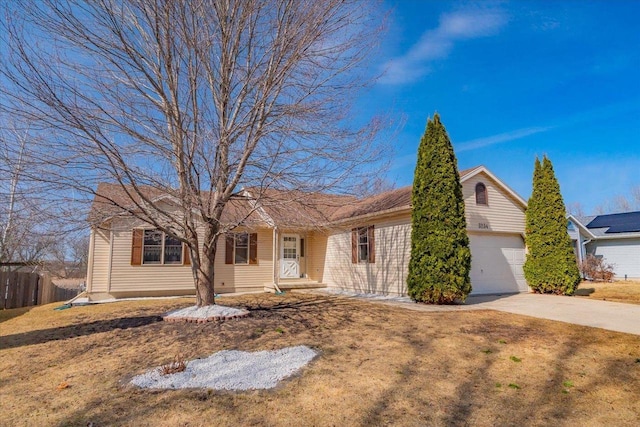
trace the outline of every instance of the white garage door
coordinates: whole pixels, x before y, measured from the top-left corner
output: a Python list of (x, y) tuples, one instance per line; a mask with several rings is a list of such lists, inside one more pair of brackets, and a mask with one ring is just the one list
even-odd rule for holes
[(525, 251), (523, 239), (518, 235), (477, 235), (469, 234), (472, 259), (471, 282), (473, 289), (472, 294), (511, 293), (528, 291), (522, 268), (525, 260)]

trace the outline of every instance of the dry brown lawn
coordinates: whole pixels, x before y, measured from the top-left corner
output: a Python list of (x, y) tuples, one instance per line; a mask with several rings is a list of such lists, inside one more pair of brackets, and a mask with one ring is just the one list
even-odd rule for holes
[(586, 297), (593, 299), (640, 304), (640, 281), (625, 281), (603, 282), (596, 282), (582, 281), (574, 295)]
[[(222, 298), (225, 305), (249, 308), (250, 318), (211, 324), (174, 324), (160, 321), (160, 315), (168, 310), (193, 304), (193, 299), (125, 302), (52, 311), (54, 305), (0, 312), (0, 425), (62, 426), (73, 425), (181, 426), (244, 425), (503, 425), (636, 425), (640, 424), (640, 337), (497, 312), (483, 311), (426, 313), (345, 298), (287, 293), (283, 296), (261, 294)], [(148, 391), (127, 386), (128, 378), (171, 360), (179, 352), (188, 358), (203, 357), (223, 349), (262, 350), (305, 344), (320, 351), (320, 355), (298, 375), (270, 391), (222, 392), (207, 390)]]

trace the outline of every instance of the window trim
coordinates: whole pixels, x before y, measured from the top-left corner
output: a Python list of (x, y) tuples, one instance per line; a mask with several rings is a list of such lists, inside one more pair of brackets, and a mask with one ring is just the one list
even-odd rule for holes
[[(144, 229), (134, 229), (133, 232), (132, 257), (131, 265), (142, 266), (181, 266), (190, 265), (190, 262), (187, 261), (188, 253), (185, 243), (181, 241), (180, 262), (165, 262), (165, 253), (166, 237), (171, 237), (161, 230), (155, 229), (148, 228)], [(145, 262), (144, 256), (145, 246), (145, 233), (154, 231), (161, 233), (160, 258), (160, 262)], [(140, 232), (140, 247), (139, 260), (134, 260), (135, 256), (136, 236), (136, 231)]]
[[(476, 205), (488, 206), (488, 193), (487, 186), (482, 182), (478, 182), (475, 186), (475, 195)], [(482, 194), (484, 198), (484, 202), (480, 200), (480, 194), (479, 189), (481, 189)]]
[[(375, 232), (374, 225), (370, 225), (368, 226), (352, 228), (352, 264), (375, 264)], [(362, 259), (361, 247), (362, 248), (366, 246), (367, 250), (367, 254), (366, 259)], [(360, 241), (360, 237), (366, 237), (366, 243)]]
[[(247, 231), (245, 232), (234, 232), (226, 233), (225, 238), (225, 264), (230, 265), (237, 265), (241, 266), (250, 265), (258, 265), (257, 246), (257, 233), (251, 233)], [(238, 235), (247, 235), (246, 241), (247, 261), (243, 263), (236, 262), (237, 238)], [(242, 246), (243, 250), (246, 247)]]
[(369, 258), (369, 250), (370, 246), (369, 239), (369, 233), (367, 227), (358, 228), (358, 237), (357, 254), (359, 263), (364, 263), (368, 262)]
[[(249, 265), (249, 250), (250, 244), (249, 239), (250, 241), (249, 233), (245, 232), (238, 233), (233, 233), (234, 240), (233, 251), (233, 265)], [(246, 251), (246, 262), (237, 262), (238, 247)], [(242, 246), (238, 245), (239, 240), (238, 237), (241, 236), (246, 236), (246, 244)]]

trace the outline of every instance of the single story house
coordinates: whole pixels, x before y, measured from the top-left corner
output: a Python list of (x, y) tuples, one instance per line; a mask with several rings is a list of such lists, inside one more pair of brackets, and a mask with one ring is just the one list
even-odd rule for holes
[(640, 279), (640, 211), (592, 216), (580, 216), (568, 215), (568, 232), (572, 239), (576, 255), (579, 263), (586, 259), (587, 255), (591, 254), (597, 257), (602, 257), (605, 262), (613, 266), (616, 279)]
[[(410, 252), (411, 222), (411, 186), (363, 198), (322, 194), (305, 194), (303, 204), (290, 197), (286, 204), (266, 204), (257, 206), (249, 191), (242, 191), (225, 210), (222, 222), (246, 217), (242, 224), (220, 239), (215, 262), (215, 293), (271, 290), (276, 285), (282, 289), (301, 287), (323, 286), (361, 292), (401, 295), (407, 294), (406, 281)], [(123, 212), (119, 212), (101, 202), (100, 194), (109, 194), (110, 201), (123, 196), (123, 187), (110, 184), (100, 184), (90, 217), (99, 219), (91, 229), (87, 290), (91, 299), (132, 296), (194, 294), (194, 287), (188, 253), (180, 242)], [(474, 294), (528, 292), (522, 268), (525, 258), (524, 230), (526, 201), (483, 166), (460, 171), (472, 258), (471, 280)], [(167, 197), (167, 210), (175, 202)]]

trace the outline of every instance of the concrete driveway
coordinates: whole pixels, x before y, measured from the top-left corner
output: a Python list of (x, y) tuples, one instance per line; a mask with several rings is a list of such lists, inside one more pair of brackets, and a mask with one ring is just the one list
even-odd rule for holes
[(483, 308), (523, 315), (587, 326), (600, 328), (614, 331), (640, 335), (640, 305), (586, 299), (578, 297), (532, 294), (513, 294), (515, 295), (469, 297), (466, 306), (477, 308)]
[(620, 332), (640, 335), (640, 305), (585, 299), (586, 298), (525, 293), (517, 294), (477, 296), (470, 296), (464, 305), (445, 305), (441, 306), (421, 304), (411, 301), (409, 297), (396, 297), (371, 294), (358, 294), (349, 292), (332, 290), (321, 290), (326, 293), (391, 305), (413, 310), (430, 312), (441, 311), (493, 310), (599, 328)]

